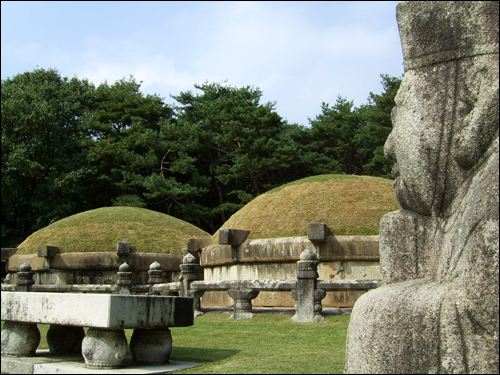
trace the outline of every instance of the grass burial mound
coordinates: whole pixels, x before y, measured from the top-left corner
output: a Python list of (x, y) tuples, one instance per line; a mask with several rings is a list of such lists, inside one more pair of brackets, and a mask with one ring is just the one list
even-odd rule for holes
[[(231, 216), (221, 228), (231, 228), (252, 230), (249, 239), (307, 236), (309, 222), (323, 222), (327, 224), (330, 230), (330, 235), (379, 235), (379, 223), (382, 216), (388, 212), (401, 209), (396, 199), (392, 180), (377, 177), (329, 174), (310, 177), (299, 180), (283, 185), (257, 197)], [(218, 232), (214, 234), (212, 243), (215, 244), (218, 238)]]
[(210, 234), (189, 223), (165, 214), (141, 208), (131, 207), (108, 207), (87, 211), (62, 219), (34, 233), (18, 246), (18, 254), (29, 254), (36, 253), (38, 245), (49, 245), (58, 246), (61, 253), (78, 252), (115, 252), (117, 241), (123, 241), (130, 242), (131, 250), (136, 252), (149, 253), (181, 254), (186, 245), (189, 238), (208, 238)]

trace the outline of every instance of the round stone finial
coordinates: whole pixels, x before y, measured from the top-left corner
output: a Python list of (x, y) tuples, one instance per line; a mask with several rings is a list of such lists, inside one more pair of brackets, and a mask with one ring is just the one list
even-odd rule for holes
[(26, 262), (24, 263), (19, 267), (19, 271), (24, 272), (30, 272), (32, 269), (32, 267)]
[(316, 254), (311, 250), (308, 248), (307, 248), (301, 253), (300, 258), (301, 261), (312, 260), (317, 260)]
[(125, 262), (119, 266), (119, 272), (130, 272), (131, 267)]
[(161, 269), (161, 264), (159, 262), (155, 261), (150, 265), (149, 269), (152, 270), (161, 270), (162, 268)]
[(188, 253), (183, 259), (183, 264), (195, 264), (196, 262), (196, 258), (190, 253)]

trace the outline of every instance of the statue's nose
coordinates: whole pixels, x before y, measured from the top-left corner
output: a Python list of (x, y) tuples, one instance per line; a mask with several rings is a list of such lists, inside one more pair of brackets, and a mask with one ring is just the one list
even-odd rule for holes
[(386, 160), (390, 163), (394, 163), (396, 162), (395, 158), (394, 147), (393, 132), (391, 132), (386, 140), (384, 147), (384, 153)]
[[(395, 163), (396, 161), (394, 150), (394, 129), (393, 129), (387, 138), (384, 147), (384, 155), (386, 159), (389, 163)], [(396, 106), (392, 108), (391, 117), (393, 125), (395, 123), (395, 119), (397, 112), (397, 106)]]

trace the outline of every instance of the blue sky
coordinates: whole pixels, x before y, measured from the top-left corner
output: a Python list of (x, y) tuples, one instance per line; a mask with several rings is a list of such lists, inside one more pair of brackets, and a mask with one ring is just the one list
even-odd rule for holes
[(227, 84), (238, 87), (251, 86), (260, 88), (263, 92), (262, 102), (276, 102), (276, 111), (291, 123), (308, 124), (308, 119), (319, 114), (322, 101), (333, 104), (339, 94), (358, 105), (366, 104), (370, 92), (382, 92), (380, 73), (400, 77), (403, 73), (402, 54), (395, 13), (396, 1), (243, 2), (167, 1), (163, 2), (49, 1), (1, 1), (1, 78), (5, 79), (36, 68), (56, 68), (63, 76), (87, 78), (96, 85), (106, 80), (110, 83), (131, 75), (142, 82), (141, 90), (147, 94), (159, 94), (169, 105), (176, 102), (170, 96), (189, 90), (196, 92), (194, 84), (227, 80)]

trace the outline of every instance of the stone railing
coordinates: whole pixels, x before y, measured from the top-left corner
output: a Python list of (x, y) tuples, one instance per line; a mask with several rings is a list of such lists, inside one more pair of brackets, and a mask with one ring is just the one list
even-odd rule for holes
[(158, 262), (163, 270), (162, 282), (170, 282), (178, 278), (182, 255), (140, 252), (135, 252), (130, 250), (132, 246), (129, 242), (118, 241), (114, 251), (100, 252), (75, 252), (69, 253), (61, 252), (58, 246), (41, 245), (37, 247), (37, 252), (33, 254), (19, 254), (16, 249), (10, 249), (2, 248), (2, 266), (6, 268), (7, 273), (6, 278), (3, 282), (7, 284), (15, 284), (14, 276), (23, 263), (27, 263), (31, 266), (36, 284), (41, 285), (84, 284), (107, 284), (114, 283), (117, 268), (125, 262), (133, 269), (132, 280), (133, 285), (148, 285), (149, 267), (154, 262)]
[(206, 281), (200, 280), (198, 263), (195, 256), (189, 253), (183, 259), (181, 266), (181, 277), (179, 283), (158, 283), (151, 286), (150, 290), (151, 294), (170, 295), (177, 293), (182, 296), (190, 296), (194, 298), (194, 311), (195, 317), (203, 314), (201, 307), (201, 298), (205, 292), (226, 292), (234, 301), (234, 311), (229, 318), (238, 320), (249, 319), (253, 318), (252, 307), (252, 300), (256, 298), (261, 291), (267, 292), (272, 291), (289, 292), (295, 301), (295, 314), (292, 319), (298, 322), (315, 322), (324, 320), (321, 301), (325, 296), (327, 291), (365, 291), (376, 288), (381, 285), (381, 280), (318, 280), (317, 266), (319, 262), (314, 252), (309, 249), (304, 249), (297, 264), (296, 280), (240, 280)]
[[(2, 291), (64, 292), (82, 293), (105, 293), (131, 295), (146, 294), (150, 295), (194, 297), (194, 317), (203, 314), (201, 306), (202, 297), (207, 306), (233, 306), (234, 312), (229, 318), (236, 319), (247, 319), (252, 317), (252, 305), (264, 306), (258, 303), (260, 291), (265, 295), (280, 294), (290, 301), (286, 306), (295, 307), (294, 321), (319, 321), (323, 319), (322, 311), (325, 301), (338, 294), (357, 296), (380, 285), (378, 261), (378, 236), (346, 236), (342, 237), (328, 236), (328, 227), (323, 223), (309, 223), (308, 236), (276, 239), (247, 240), (250, 230), (221, 229), (219, 233), (219, 245), (211, 246), (211, 238), (189, 239), (183, 257), (163, 254), (157, 254), (159, 261), (153, 259), (154, 254), (130, 252), (130, 243), (118, 241), (115, 254), (102, 253), (96, 254), (78, 253), (60, 254), (56, 246), (39, 246), (37, 254), (12, 256), (16, 249), (2, 249), (2, 260), (9, 259), (9, 284), (2, 284)], [(109, 271), (104, 283), (55, 283), (42, 282), (42, 270), (62, 269), (69, 260), (79, 267), (90, 262), (94, 268), (97, 260), (104, 261), (99, 266), (107, 270), (115, 266), (114, 277)], [(35, 265), (37, 285), (26, 279), (26, 263), (19, 264), (23, 259)], [(225, 304), (213, 304), (213, 294), (222, 296)], [(146, 260), (150, 261), (148, 268), (145, 264)]]
[[(315, 252), (318, 262), (317, 272), (321, 280), (376, 280), (381, 279), (378, 248), (379, 244), (378, 236), (333, 236), (325, 223), (308, 223), (308, 236), (256, 239), (247, 239), (250, 231), (227, 228), (219, 230), (218, 244), (211, 243), (187, 249), (198, 258), (203, 269), (203, 281), (244, 280), (285, 280), (296, 279), (296, 267), (302, 253), (306, 248)], [(351, 308), (364, 291), (339, 289), (328, 293), (322, 302), (324, 307)], [(254, 307), (293, 307), (296, 303), (289, 293), (281, 291), (269, 291), (258, 295), (253, 301)], [(231, 306), (233, 301), (227, 293), (207, 291), (203, 297), (204, 304), (212, 306)]]

